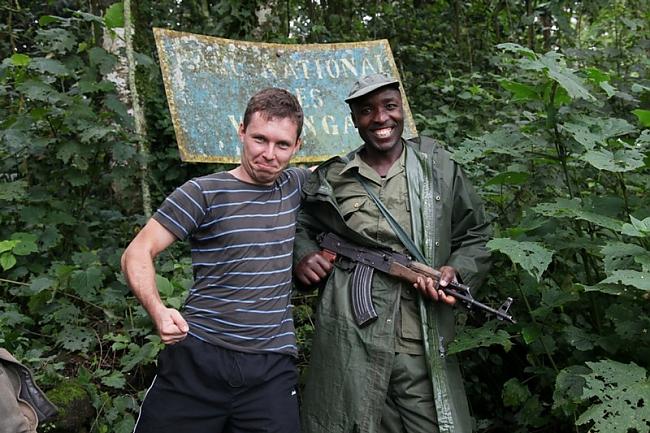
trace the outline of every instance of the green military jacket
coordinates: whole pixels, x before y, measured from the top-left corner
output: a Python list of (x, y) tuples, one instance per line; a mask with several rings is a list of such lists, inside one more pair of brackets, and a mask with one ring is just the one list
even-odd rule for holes
[[(392, 277), (375, 271), (372, 286), (373, 303), (379, 317), (375, 322), (360, 329), (353, 319), (350, 298), (352, 270), (345, 262), (337, 263), (321, 290), (316, 315), (316, 331), (312, 344), (311, 357), (301, 412), (304, 433), (378, 433), (387, 391), (395, 349), (395, 322), (398, 318), (400, 287)], [(489, 233), (481, 203), (461, 169), (451, 159), (449, 153), (428, 139), (423, 139), (422, 144), (408, 141), (405, 147), (409, 206), (411, 214), (413, 240), (433, 267), (448, 265), (457, 269), (464, 283), (477, 289), (489, 268), (489, 254), (485, 246)], [(420, 299), (420, 314), (440, 433), (468, 433), (473, 430), (460, 370), (455, 357), (446, 355), (446, 346), (454, 337), (455, 318), (452, 307)], [(339, 206), (329, 180), (339, 175), (347, 160), (336, 156), (322, 165), (311, 175), (304, 188), (303, 208), (299, 216), (294, 249), (294, 262), (298, 263), (305, 255), (319, 249), (314, 237), (320, 232), (331, 231), (351, 241), (371, 247), (380, 247), (375, 241), (359, 234), (346, 224), (345, 215), (347, 211)], [(336, 182), (359, 182), (348, 172), (349, 179), (336, 178)], [(362, 185), (357, 185), (360, 199), (365, 195)], [(425, 153), (415, 149), (427, 146)]]

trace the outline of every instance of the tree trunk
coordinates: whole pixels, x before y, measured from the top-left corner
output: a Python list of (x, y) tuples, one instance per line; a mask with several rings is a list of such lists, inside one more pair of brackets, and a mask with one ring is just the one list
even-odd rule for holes
[(148, 167), (149, 151), (146, 136), (146, 128), (143, 110), (140, 106), (135, 77), (136, 65), (134, 58), (132, 35), (133, 29), (131, 18), (131, 4), (130, 0), (124, 0), (124, 20), (125, 30), (126, 50), (128, 65), (128, 78), (132, 102), (133, 113), (135, 121), (135, 130), (137, 138), (137, 146), (140, 157), (140, 173), (141, 177), (140, 182), (142, 199), (143, 213), (147, 219), (152, 215), (150, 190), (148, 180)]

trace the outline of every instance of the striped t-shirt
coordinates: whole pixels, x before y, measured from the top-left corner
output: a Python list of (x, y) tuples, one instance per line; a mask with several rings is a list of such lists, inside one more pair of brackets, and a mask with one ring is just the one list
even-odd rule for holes
[(171, 194), (152, 217), (180, 239), (188, 238), (191, 248), (194, 283), (184, 304), (183, 315), (190, 326), (190, 334), (207, 342), (230, 349), (256, 353), (269, 351), (297, 356), (296, 342), (290, 302), (292, 283), (292, 256), (296, 216), (301, 201), (301, 187), (310, 171), (290, 167), (270, 186), (256, 185), (243, 182), (226, 172), (222, 172), (190, 180)]

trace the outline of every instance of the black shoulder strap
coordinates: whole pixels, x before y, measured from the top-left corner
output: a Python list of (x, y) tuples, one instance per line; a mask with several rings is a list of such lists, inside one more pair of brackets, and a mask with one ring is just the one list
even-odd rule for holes
[(391, 227), (402, 243), (408, 250), (415, 259), (422, 263), (426, 263), (426, 260), (410, 237), (398, 223), (376, 194), (370, 189), (364, 179), (356, 172), (356, 177), (371, 198), (375, 203), (388, 222)]

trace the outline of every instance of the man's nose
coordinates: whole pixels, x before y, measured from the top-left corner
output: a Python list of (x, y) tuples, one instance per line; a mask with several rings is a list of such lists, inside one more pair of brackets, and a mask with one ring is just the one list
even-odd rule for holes
[(373, 120), (377, 123), (384, 123), (388, 118), (388, 114), (385, 110), (380, 108), (375, 113), (374, 119)]
[(264, 158), (270, 160), (274, 159), (275, 157), (275, 148), (274, 144), (270, 143), (266, 146), (264, 153), (263, 151), (263, 154)]

